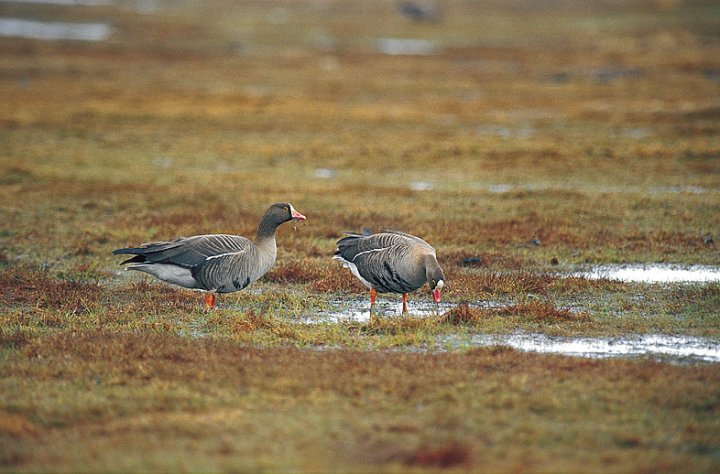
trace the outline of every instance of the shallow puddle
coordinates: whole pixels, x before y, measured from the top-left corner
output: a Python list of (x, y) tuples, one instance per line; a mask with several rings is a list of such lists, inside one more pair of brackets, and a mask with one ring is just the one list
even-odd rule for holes
[(430, 191), (434, 189), (434, 184), (430, 182), (422, 181), (414, 181), (416, 182), (411, 182), (408, 186), (410, 190), (417, 191)]
[(475, 182), (470, 184), (471, 188), (496, 194), (515, 192), (542, 192), (561, 191), (583, 193), (618, 194), (647, 194), (652, 195), (675, 194), (716, 194), (720, 192), (719, 188), (711, 188), (693, 185), (673, 185), (648, 187), (631, 185), (584, 185), (548, 183), (522, 184)]
[(110, 0), (3, 0), (4, 3), (14, 3), (37, 4), (59, 5), (70, 6), (105, 6), (111, 4)]
[(110, 36), (111, 28), (107, 23), (75, 23), (53, 22), (45, 22), (25, 20), (14, 18), (0, 18), (0, 37), (17, 37), (46, 40), (67, 40), (90, 41), (104, 41)]
[[(369, 322), (370, 316), (370, 301), (350, 300), (332, 300), (330, 309), (317, 311), (305, 318), (304, 322), (311, 323)], [(438, 306), (433, 301), (409, 301), (408, 306), (409, 316), (402, 316), (402, 302), (398, 297), (398, 302), (388, 301), (377, 301), (375, 308), (375, 316), (384, 318), (397, 317), (426, 317), (447, 312), (457, 304), (440, 302)]]
[(594, 268), (588, 271), (575, 273), (571, 276), (579, 276), (591, 279), (608, 279), (626, 282), (657, 283), (707, 283), (720, 281), (720, 268), (700, 265), (684, 266), (664, 264), (651, 264), (649, 265), (605, 265)]
[[(716, 362), (720, 362), (720, 341), (696, 337), (664, 335), (639, 335), (623, 337), (602, 338), (582, 337), (559, 337), (540, 334), (514, 334), (510, 335), (473, 335), (467, 343), (471, 346), (484, 347), (496, 345), (506, 346), (525, 351), (557, 354), (580, 357), (601, 358), (644, 356), (665, 360)], [(459, 346), (458, 342), (446, 337), (442, 343)]]
[[(431, 299), (411, 300), (407, 303), (409, 315), (402, 315), (402, 302), (399, 295), (396, 300), (378, 297), (375, 308), (375, 316), (381, 318), (421, 318), (444, 314), (459, 305), (453, 302), (446, 302), (434, 303)], [(318, 310), (305, 317), (302, 322), (313, 323), (369, 322), (369, 310), (370, 306), (369, 299), (356, 299), (336, 299), (329, 302), (329, 308), (324, 310)], [(509, 304), (495, 301), (478, 301), (469, 305), (476, 308), (495, 308), (505, 306)]]
[(381, 54), (390, 55), (404, 55), (425, 56), (434, 54), (437, 49), (437, 43), (434, 41), (422, 39), (385, 38), (377, 40), (377, 49)]

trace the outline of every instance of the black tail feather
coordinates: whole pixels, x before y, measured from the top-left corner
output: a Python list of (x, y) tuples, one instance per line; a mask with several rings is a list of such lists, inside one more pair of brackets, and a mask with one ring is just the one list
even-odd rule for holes
[(347, 233), (347, 236), (341, 239), (337, 243), (337, 249), (334, 255), (339, 255), (344, 259), (348, 261), (353, 261), (355, 257), (359, 252), (358, 245), (358, 240), (363, 237), (361, 234)]
[(136, 255), (120, 263), (120, 265), (123, 265), (129, 263), (142, 263), (146, 261), (146, 259), (144, 255)]
[(141, 253), (146, 249), (140, 248), (134, 248), (130, 247), (132, 248), (123, 248), (117, 249), (112, 252), (113, 255), (126, 254), (131, 254), (136, 255)]
[(112, 251), (112, 255), (129, 254), (134, 256), (120, 263), (122, 265), (129, 263), (141, 263), (146, 261), (145, 255), (141, 254), (146, 249), (138, 248), (123, 248)]

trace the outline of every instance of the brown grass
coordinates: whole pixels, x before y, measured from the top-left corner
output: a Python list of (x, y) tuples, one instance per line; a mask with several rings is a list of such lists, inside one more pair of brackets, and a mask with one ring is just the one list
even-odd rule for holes
[(460, 304), (441, 316), (440, 322), (457, 325), (477, 325), (491, 317), (516, 317), (522, 320), (545, 324), (560, 324), (570, 322), (591, 322), (591, 316), (584, 312), (578, 313), (565, 309), (558, 309), (552, 303), (543, 301), (532, 301), (528, 302), (488, 309), (472, 307), (466, 304)]
[[(227, 342), (148, 333), (128, 334), (90, 331), (31, 338), (0, 367), (6, 397), (55, 385), (53, 398), (14, 398), (2, 423), (2, 463), (14, 470), (66, 469), (80, 463), (93, 470), (140, 468), (148, 459), (130, 453), (152, 449), (161, 465), (173, 465), (173, 458), (190, 470), (210, 465), (241, 469), (267, 468), (320, 469), (389, 469), (407, 467), (495, 470), (531, 457), (534, 470), (610, 469), (681, 469), (686, 465), (708, 472), (715, 463), (710, 457), (719, 436), (712, 421), (718, 408), (718, 372), (711, 366), (684, 367), (646, 362), (606, 361), (530, 355), (510, 350), (480, 349), (464, 354), (418, 354), (397, 352), (315, 351), (243, 347)], [(560, 456), (556, 443), (572, 445), (572, 455)], [(670, 421), (682, 423), (671, 438), (666, 435)], [(582, 424), (573, 422), (574, 413), (582, 413)], [(200, 448), (187, 453), (187, 442)], [(278, 443), (283, 446), (284, 454), (273, 450)], [(68, 383), (57, 385), (58, 377)]]
[(44, 331), (85, 330), (100, 327), (112, 328), (119, 331), (147, 330), (164, 332), (177, 330), (179, 322), (203, 313), (202, 298), (196, 293), (145, 280), (135, 281), (127, 287), (109, 286), (98, 281), (90, 282), (56, 274), (52, 271), (19, 267), (0, 271), (0, 280), (3, 284), (1, 292), (5, 307), (4, 323), (9, 332), (5, 335), (11, 341), (18, 336), (21, 343), (26, 332)]
[(351, 273), (348, 269), (344, 269), (338, 264), (333, 262), (325, 275), (311, 284), (313, 291), (322, 292), (328, 292), (339, 291), (360, 294), (364, 294), (368, 291)]
[(549, 287), (553, 282), (555, 278), (549, 276), (525, 271), (519, 272), (491, 272), (475, 274), (459, 274), (450, 281), (451, 286), (448, 290), (449, 293), (460, 295), (485, 294), (508, 294), (531, 293), (543, 293), (547, 291)]
[(3, 411), (0, 414), (0, 431), (3, 435), (8, 436), (12, 439), (29, 438), (37, 438), (41, 431), (24, 417)]
[(280, 262), (266, 275), (265, 279), (273, 283), (286, 284), (297, 284), (312, 283), (327, 277), (329, 264), (329, 259), (325, 261), (319, 261), (318, 259), (310, 260), (309, 259), (299, 260), (293, 259)]
[(454, 443), (443, 446), (437, 447), (422, 446), (416, 451), (410, 454), (405, 461), (408, 465), (442, 469), (462, 467), (466, 469), (471, 469), (474, 464), (472, 459), (473, 453), (472, 449), (468, 446), (458, 443)]
[(98, 305), (101, 287), (96, 283), (74, 280), (58, 280), (51, 277), (49, 272), (30, 268), (12, 268), (0, 272), (0, 295), (4, 305), (10, 306), (20, 304), (33, 307), (39, 310), (51, 310), (76, 314), (84, 313)]
[(443, 314), (441, 320), (446, 323), (458, 325), (475, 324), (479, 322), (482, 318), (486, 316), (486, 311), (478, 308), (473, 308), (466, 304), (460, 304)]
[[(717, 4), (699, 1), (442, 2), (443, 22), (425, 25), (400, 17), (393, 1), (286, 2), (213, 0), (209, 2), (165, 2), (153, 13), (101, 7), (3, 4), (3, 16), (75, 22), (109, 21), (114, 35), (106, 42), (46, 41), (11, 38), (1, 39), (0, 187), (0, 464), (6, 470), (339, 471), (717, 471), (718, 372), (714, 366), (682, 366), (622, 360), (600, 361), (524, 354), (501, 347), (449, 354), (408, 353), (434, 346), (438, 337), (523, 330), (578, 335), (662, 332), (718, 338), (718, 287), (672, 289), (559, 276), (581, 264), (645, 262), (717, 264), (717, 231), (720, 227), (717, 76), (720, 71)], [(446, 301), (497, 301), (510, 306), (485, 310), (461, 304), (440, 318), (379, 318), (368, 324), (304, 325), (296, 321), (338, 298), (356, 299), (367, 290), (330, 257), (343, 231), (401, 229), (431, 241), (447, 274)], [(278, 264), (253, 290), (221, 297), (219, 310), (206, 313), (197, 294), (118, 272), (114, 248), (187, 235), (220, 232), (251, 236), (268, 203), (290, 200), (309, 219), (302, 225), (278, 229)], [(376, 41), (387, 36), (437, 41), (435, 55), (391, 56), (380, 53)], [(364, 351), (309, 349), (345, 346), (377, 349)], [(431, 191), (412, 190), (412, 183), (430, 183)]]
[(566, 322), (581, 322), (590, 320), (590, 315), (586, 313), (575, 313), (565, 309), (559, 309), (549, 302), (537, 301), (532, 301), (528, 303), (523, 303), (502, 308), (496, 310), (495, 313), (501, 316), (518, 316), (528, 318), (535, 322), (551, 324)]

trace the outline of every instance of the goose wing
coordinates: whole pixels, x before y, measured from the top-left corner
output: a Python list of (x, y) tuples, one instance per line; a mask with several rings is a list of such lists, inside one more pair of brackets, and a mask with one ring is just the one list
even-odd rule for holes
[(407, 293), (420, 287), (424, 282), (424, 275), (416, 271), (414, 247), (419, 244), (408, 234), (389, 232), (385, 232), (368, 236), (356, 234), (351, 234), (339, 241), (337, 250), (334, 258), (345, 261), (352, 271), (353, 265), (360, 276), (379, 292)]
[(251, 245), (237, 252), (220, 254), (208, 257), (200, 264), (193, 268), (193, 277), (205, 288), (222, 293), (237, 291), (243, 289), (262, 276), (259, 267), (260, 258), (257, 246)]
[(347, 261), (354, 261), (359, 254), (364, 254), (367, 252), (375, 252), (382, 251), (397, 246), (407, 245), (408, 243), (406, 236), (399, 233), (384, 232), (379, 234), (366, 235), (350, 233), (345, 237), (338, 241), (336, 255)]
[(222, 234), (210, 234), (179, 238), (171, 242), (162, 242), (148, 243), (135, 248), (126, 248), (115, 250), (112, 254), (127, 254), (135, 256), (121, 263), (152, 263), (177, 265), (186, 268), (192, 268), (205, 263), (208, 258), (216, 259), (226, 255), (242, 252), (253, 245), (249, 239), (241, 236)]
[(406, 233), (399, 231), (389, 230), (385, 230), (384, 233), (405, 237), (407, 239), (413, 242), (413, 244), (423, 248), (430, 251), (435, 255), (435, 249), (429, 243), (422, 239), (418, 237), (411, 234)]

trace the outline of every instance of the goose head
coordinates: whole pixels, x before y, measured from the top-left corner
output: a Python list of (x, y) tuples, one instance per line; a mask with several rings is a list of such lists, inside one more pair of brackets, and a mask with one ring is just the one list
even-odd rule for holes
[(290, 203), (285, 202), (283, 203), (276, 203), (270, 206), (263, 217), (274, 224), (278, 225), (293, 220), (302, 221), (306, 219), (304, 215), (298, 212)]
[(435, 265), (429, 266), (426, 270), (426, 276), (428, 284), (431, 290), (433, 295), (433, 299), (435, 303), (439, 303), (441, 299), (441, 291), (445, 284), (445, 278), (442, 270), (437, 263)]
[(293, 220), (301, 221), (306, 219), (306, 217), (294, 209), (290, 203), (276, 203), (270, 206), (264, 214), (259, 224), (256, 236), (259, 241), (270, 238), (274, 239), (275, 232), (277, 227), (286, 222)]

